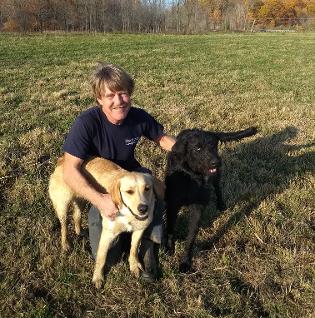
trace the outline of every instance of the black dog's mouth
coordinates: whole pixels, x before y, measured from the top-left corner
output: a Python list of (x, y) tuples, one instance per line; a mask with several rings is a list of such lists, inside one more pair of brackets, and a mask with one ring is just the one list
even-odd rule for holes
[(217, 173), (217, 168), (209, 168), (208, 171), (209, 174), (213, 174)]
[(217, 166), (212, 166), (208, 168), (207, 173), (209, 175), (214, 175), (218, 173), (219, 171), (219, 167)]

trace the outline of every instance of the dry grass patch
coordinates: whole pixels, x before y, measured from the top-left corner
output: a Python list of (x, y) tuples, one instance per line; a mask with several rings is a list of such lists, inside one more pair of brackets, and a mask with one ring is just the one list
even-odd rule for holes
[[(87, 35), (0, 35), (1, 54), (0, 97), (0, 240), (0, 309), (2, 317), (285, 317), (312, 317), (315, 310), (315, 215), (314, 187), (315, 147), (313, 79), (314, 75), (314, 33), (304, 34), (215, 34), (199, 36), (175, 36), (103, 34)], [(223, 161), (223, 189), (228, 208), (223, 214), (217, 213), (213, 204), (208, 207), (202, 221), (195, 251), (194, 271), (186, 275), (180, 274), (177, 268), (187, 227), (187, 209), (181, 214), (178, 227), (180, 234), (174, 257), (167, 257), (160, 252), (163, 277), (152, 286), (132, 278), (125, 261), (110, 269), (104, 289), (96, 292), (91, 282), (93, 266), (86, 237), (76, 238), (71, 228), (72, 251), (67, 255), (61, 253), (59, 226), (47, 196), (48, 177), (54, 166), (71, 123), (80, 112), (94, 104), (89, 85), (90, 73), (95, 63), (100, 60), (116, 63), (126, 68), (136, 79), (134, 102), (158, 118), (170, 134), (177, 135), (182, 129), (195, 127), (211, 130), (236, 130), (254, 125), (260, 128), (259, 135), (241, 142), (220, 146)], [(142, 140), (137, 149), (137, 156), (140, 162), (163, 179), (167, 155), (151, 143)], [(87, 229), (87, 220), (84, 214), (83, 225)]]

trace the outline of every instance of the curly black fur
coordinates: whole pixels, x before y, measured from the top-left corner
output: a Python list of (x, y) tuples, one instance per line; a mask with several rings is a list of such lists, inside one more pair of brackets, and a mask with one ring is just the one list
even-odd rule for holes
[(201, 214), (203, 208), (209, 204), (210, 198), (210, 189), (209, 184), (213, 185), (217, 199), (217, 208), (221, 211), (225, 210), (225, 204), (223, 200), (220, 185), (220, 175), (221, 159), (218, 154), (218, 143), (223, 142), (239, 140), (245, 137), (251, 136), (257, 133), (257, 129), (253, 127), (244, 130), (230, 133), (205, 131), (197, 129), (193, 129), (183, 130), (177, 137), (176, 142), (168, 156), (168, 160), (165, 183), (166, 183), (166, 190), (165, 197), (167, 208), (167, 219), (165, 247), (168, 254), (174, 254), (175, 238), (174, 232), (177, 216), (179, 211), (182, 206), (190, 206), (191, 216), (189, 223), (189, 228), (184, 255), (179, 268), (181, 272), (187, 272), (191, 267), (192, 255), (192, 251), (195, 239), (199, 229), (199, 222)]

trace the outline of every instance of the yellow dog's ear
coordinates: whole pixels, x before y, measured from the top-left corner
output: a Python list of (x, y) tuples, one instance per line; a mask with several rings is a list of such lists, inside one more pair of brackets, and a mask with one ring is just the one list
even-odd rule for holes
[(111, 193), (112, 200), (117, 207), (120, 208), (122, 205), (122, 200), (120, 190), (120, 179), (116, 179), (118, 180), (115, 180), (111, 188), (110, 195)]
[(164, 200), (165, 192), (165, 183), (161, 181), (157, 178), (153, 176), (152, 175), (153, 181), (154, 192), (156, 196), (159, 200)]

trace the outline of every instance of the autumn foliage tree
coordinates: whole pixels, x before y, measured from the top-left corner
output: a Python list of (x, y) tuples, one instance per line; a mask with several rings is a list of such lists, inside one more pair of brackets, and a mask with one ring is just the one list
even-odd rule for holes
[(312, 8), (315, 2), (308, 0), (263, 0), (262, 4), (257, 13), (257, 17), (261, 24), (274, 27), (282, 25), (286, 26), (297, 25), (302, 25), (309, 16), (313, 16)]
[(68, 31), (103, 32), (161, 32), (200, 33), (215, 30), (247, 31), (256, 28), (265, 28), (292, 27), (309, 28), (314, 27), (315, 17), (315, 0), (175, 0), (171, 1), (161, 0), (0, 0), (0, 31), (16, 31), (21, 32), (38, 31), (38, 32), (59, 30)]

